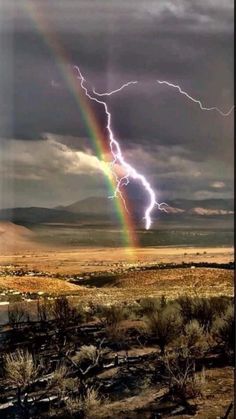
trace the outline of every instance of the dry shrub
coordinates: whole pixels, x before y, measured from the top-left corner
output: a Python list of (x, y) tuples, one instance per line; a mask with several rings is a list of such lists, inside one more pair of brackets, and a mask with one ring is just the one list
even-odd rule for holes
[(124, 315), (125, 319), (134, 320), (136, 320), (140, 318), (140, 306), (136, 300), (135, 302), (129, 303), (124, 303), (124, 307), (123, 305), (124, 311)]
[(46, 322), (50, 320), (53, 316), (53, 303), (49, 300), (46, 298), (44, 298), (43, 301), (38, 300), (37, 303), (37, 310), (38, 320), (42, 322)]
[(98, 413), (98, 412), (101, 407), (102, 403), (102, 399), (99, 395), (97, 390), (93, 388), (91, 388), (87, 390), (87, 393), (83, 401), (83, 410), (87, 418), (95, 418)]
[(74, 388), (79, 386), (79, 382), (77, 378), (68, 378), (68, 375), (70, 371), (66, 365), (62, 364), (57, 367), (53, 373), (51, 378), (47, 386), (47, 391), (49, 391), (54, 394), (55, 394), (61, 399), (72, 392), (73, 392)]
[(209, 339), (210, 337), (204, 330), (197, 320), (191, 320), (185, 327), (183, 336), (181, 337), (182, 343), (188, 349), (191, 354), (192, 355), (197, 356), (203, 355), (209, 348)]
[(68, 397), (65, 402), (66, 402), (66, 410), (72, 417), (76, 417), (76, 413), (81, 415), (78, 417), (84, 417), (89, 419), (93, 419), (99, 417), (103, 417), (102, 412), (104, 404), (104, 399), (101, 398), (97, 390), (93, 388), (88, 388), (86, 394), (83, 398), (81, 397), (71, 398), (73, 397)]
[(127, 319), (128, 315), (128, 312), (126, 308), (121, 306), (115, 305), (114, 305), (110, 307), (103, 307), (102, 313), (102, 317), (105, 325), (106, 334), (109, 340), (114, 342), (117, 343), (122, 343), (125, 339), (125, 332), (123, 328), (122, 330), (121, 323), (123, 320)]
[(74, 359), (78, 364), (82, 364), (84, 362), (91, 361), (89, 362), (94, 363), (96, 360), (98, 353), (97, 348), (93, 345), (85, 345), (81, 346), (80, 350), (76, 355), (74, 358)]
[(228, 350), (233, 351), (235, 347), (235, 325), (234, 310), (233, 306), (227, 308), (227, 310), (224, 315), (218, 317), (214, 322), (212, 328), (212, 333), (218, 342), (223, 343), (224, 347)]
[(51, 381), (52, 384), (56, 387), (56, 386), (60, 386), (60, 384), (62, 381), (66, 376), (68, 372), (68, 370), (66, 366), (62, 364), (63, 365), (58, 366), (53, 373)]
[(104, 305), (98, 303), (90, 302), (88, 305), (89, 311), (92, 317), (99, 318), (99, 319), (103, 317), (104, 309)]
[(227, 296), (215, 296), (213, 297), (209, 298), (211, 306), (216, 316), (218, 315), (222, 315), (223, 314), (227, 311), (228, 307), (232, 306), (232, 298)]
[(168, 304), (161, 308), (160, 308), (149, 315), (146, 320), (147, 331), (153, 336), (156, 337), (159, 346), (161, 350), (161, 354), (164, 355), (165, 348), (168, 344), (177, 338), (181, 330), (182, 326), (182, 318), (179, 313), (176, 307), (172, 304)]
[(61, 297), (56, 298), (53, 303), (53, 307), (52, 309), (53, 315), (57, 322), (60, 323), (67, 323), (71, 320), (75, 318), (76, 313), (75, 309), (71, 306), (68, 300), (65, 296), (61, 296)]
[(197, 373), (195, 373), (194, 377), (194, 381), (195, 385), (199, 392), (199, 395), (204, 395), (205, 389), (207, 383), (206, 374), (206, 370), (204, 366), (203, 366), (201, 371)]
[[(25, 392), (32, 382), (34, 381), (38, 374), (38, 370), (33, 360), (32, 356), (29, 352), (18, 349), (16, 352), (6, 355), (4, 360), (5, 362), (5, 374), (7, 382), (12, 386), (16, 387), (17, 391), (17, 402), (19, 407), (22, 407), (22, 401), (21, 396), (23, 392)], [(26, 412), (28, 410), (27, 403), (24, 407)]]
[[(23, 406), (24, 404), (24, 408), (28, 409), (30, 405), (21, 400), (22, 393), (28, 392), (32, 383), (39, 376), (39, 372), (36, 366), (32, 356), (28, 351), (18, 350), (16, 352), (9, 354), (5, 356), (5, 373), (7, 382), (17, 388), (18, 405)], [(62, 364), (56, 368), (47, 384), (46, 392), (55, 393), (62, 398), (67, 392), (72, 390), (77, 383), (75, 380), (67, 379), (66, 377), (69, 371), (67, 367)]]
[(83, 402), (81, 398), (80, 397), (76, 397), (74, 398), (70, 396), (65, 400), (66, 407), (66, 411), (69, 413), (71, 417), (75, 417), (76, 413), (78, 413), (82, 411), (83, 409)]
[(105, 305), (102, 309), (101, 316), (103, 318), (106, 325), (114, 325), (119, 323), (123, 320), (127, 318), (127, 312), (125, 308), (121, 306), (117, 305), (113, 305), (109, 307), (105, 307)]
[(194, 298), (188, 297), (190, 296), (183, 295), (177, 299), (178, 305), (179, 303), (180, 312), (182, 316), (185, 323), (187, 323), (194, 319), (193, 299)]
[(216, 305), (211, 303), (211, 299), (207, 298), (195, 297), (194, 298), (187, 296), (180, 296), (177, 301), (179, 305), (181, 314), (185, 322), (187, 323), (194, 319), (198, 321), (201, 326), (206, 330), (210, 329), (215, 318), (217, 314), (216, 311)]
[(195, 297), (193, 306), (194, 310), (194, 318), (197, 319), (200, 324), (204, 329), (205, 330), (209, 330), (212, 324), (216, 314), (214, 308), (211, 303), (210, 299), (202, 298), (196, 298)]
[(203, 328), (199, 323), (197, 320), (193, 320), (185, 326), (185, 332), (187, 340), (188, 346), (190, 348), (196, 345), (196, 344), (199, 340), (201, 337), (203, 333)]
[(116, 343), (114, 344), (118, 344), (119, 342), (119, 346), (122, 346), (125, 342), (126, 335), (126, 331), (121, 327), (121, 324), (117, 324), (119, 323), (115, 324), (112, 324), (107, 326), (106, 329), (106, 334), (109, 340), (110, 341)]
[(167, 304), (166, 298), (163, 296), (160, 298), (148, 297), (144, 298), (139, 301), (139, 312), (141, 316), (149, 316), (158, 311), (162, 308), (164, 308)]
[(84, 304), (80, 304), (80, 305), (73, 306), (71, 307), (75, 310), (75, 314), (76, 320), (78, 323), (82, 323), (88, 321), (92, 318), (91, 314), (89, 310)]
[(18, 328), (19, 324), (24, 321), (29, 320), (29, 314), (22, 306), (22, 304), (13, 304), (8, 307), (8, 316), (9, 324), (14, 328)]
[(75, 322), (79, 323), (84, 321), (86, 317), (85, 312), (82, 306), (76, 307), (70, 303), (70, 301), (64, 296), (60, 296), (54, 300), (52, 308), (52, 314), (58, 325), (61, 328), (65, 327), (72, 322), (75, 323)]
[(184, 403), (190, 398), (194, 398), (202, 394), (202, 379), (205, 375), (199, 377), (195, 375), (195, 363), (189, 356), (187, 351), (181, 354), (180, 353), (172, 355), (172, 357), (165, 357), (165, 365), (168, 377), (169, 383), (169, 391), (172, 396), (180, 398)]
[(180, 296), (177, 301), (179, 305), (181, 314), (185, 322), (189, 322), (194, 319), (198, 321), (205, 331), (210, 329), (216, 317), (225, 313), (231, 304), (231, 298), (224, 296), (219, 296), (208, 298), (193, 297), (185, 296)]
[(38, 372), (37, 368), (34, 363), (32, 355), (28, 351), (24, 351), (19, 349), (16, 352), (5, 355), (5, 372), (7, 380), (10, 384), (23, 389), (29, 385), (36, 377)]

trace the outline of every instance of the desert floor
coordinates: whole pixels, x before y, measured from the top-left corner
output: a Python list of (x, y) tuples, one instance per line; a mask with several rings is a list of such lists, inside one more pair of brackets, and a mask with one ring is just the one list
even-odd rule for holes
[[(219, 264), (232, 262), (234, 259), (233, 248), (183, 248), (169, 247), (167, 248), (141, 248), (137, 249), (107, 248), (82, 248), (70, 250), (66, 249), (59, 249), (55, 250), (42, 248), (13, 252), (13, 251), (0, 255), (0, 287), (2, 291), (1, 301), (5, 300), (5, 291), (12, 293), (18, 292), (23, 293), (57, 294), (64, 293), (78, 296), (86, 300), (109, 302), (132, 300), (146, 296), (157, 296), (165, 295), (172, 299), (181, 294), (200, 295), (204, 296), (217, 295), (233, 295), (233, 270), (225, 269), (218, 269), (218, 267), (198, 267), (194, 265), (202, 262), (211, 264), (215, 263)], [(157, 264), (171, 264), (169, 269), (158, 269)], [(185, 267), (179, 266), (183, 263), (187, 263), (192, 266)]]
[[(36, 300), (48, 296), (53, 297), (64, 294), (68, 296), (75, 303), (90, 303), (111, 305), (116, 303), (133, 302), (145, 297), (158, 297), (165, 296), (172, 299), (184, 294), (203, 297), (223, 295), (232, 296), (234, 292), (233, 285), (233, 269), (224, 269), (220, 264), (228, 264), (234, 260), (233, 248), (167, 247), (130, 249), (106, 248), (48, 249), (44, 247), (37, 248), (28, 249), (9, 250), (1, 253), (0, 258), (0, 320), (7, 323), (7, 314), (8, 306), (19, 302), (27, 306), (27, 310), (34, 312), (36, 307)], [(210, 368), (206, 370), (206, 380), (204, 386), (204, 396), (197, 399), (198, 409), (195, 417), (201, 419), (223, 417), (230, 402), (233, 398), (233, 369), (231, 365), (223, 368)], [(156, 403), (156, 390), (152, 388), (143, 389), (139, 396), (128, 397), (113, 403), (109, 407), (116, 417), (121, 417), (118, 412), (124, 411), (128, 412), (149, 405), (151, 412)], [(141, 349), (145, 355), (151, 349), (147, 347), (141, 348), (133, 347), (134, 354)], [(110, 373), (112, 378), (116, 377), (116, 367)], [(219, 264), (217, 267), (206, 266), (206, 264)], [(189, 415), (180, 415), (176, 418), (187, 418)], [(163, 264), (172, 264), (162, 269)], [(232, 410), (229, 418), (233, 417)], [(197, 266), (202, 262), (204, 266)], [(124, 324), (124, 328), (131, 325)]]
[(29, 268), (46, 270), (50, 272), (57, 272), (70, 274), (74, 273), (94, 271), (106, 271), (113, 267), (120, 265), (128, 266), (136, 264), (167, 263), (196, 262), (207, 262), (226, 263), (234, 260), (234, 249), (231, 247), (217, 247), (213, 248), (197, 247), (170, 247), (150, 247), (129, 249), (123, 248), (93, 248), (89, 247), (85, 248), (69, 249), (52, 249), (44, 247), (40, 247), (31, 249), (27, 248), (17, 251), (12, 250), (6, 251), (2, 250), (0, 256), (0, 266), (9, 265), (14, 265), (19, 267), (23, 267), (27, 266)]

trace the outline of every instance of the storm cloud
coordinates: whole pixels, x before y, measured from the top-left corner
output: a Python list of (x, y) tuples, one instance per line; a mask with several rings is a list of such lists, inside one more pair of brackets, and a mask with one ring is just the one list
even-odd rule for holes
[[(75, 182), (80, 183), (77, 199), (96, 194), (106, 194), (103, 180), (100, 188), (98, 178), (87, 171), (87, 180), (85, 173), (66, 173), (63, 168), (67, 161), (61, 162), (60, 175), (61, 183), (55, 181), (55, 165), (52, 158), (47, 160), (48, 185), (54, 184), (53, 196), (47, 190), (47, 182), (42, 186), (42, 179), (35, 177), (36, 168), (43, 166), (43, 150), (53, 149), (50, 134), (56, 143), (65, 145), (71, 153), (80, 152), (97, 160), (96, 150), (80, 108), (61, 69), (61, 61), (69, 67), (79, 65), (91, 86), (95, 86), (98, 91), (111, 90), (130, 80), (138, 80), (137, 84), (109, 98), (113, 127), (127, 158), (143, 173), (147, 175), (159, 194), (167, 200), (176, 197), (200, 198), (204, 196), (231, 197), (233, 188), (233, 114), (225, 118), (214, 112), (205, 112), (172, 89), (157, 84), (156, 80), (168, 80), (179, 85), (207, 106), (216, 106), (226, 111), (233, 105), (233, 1), (198, 1), (170, 0), (156, 1), (106, 0), (92, 1), (57, 0), (8, 2), (1, 1), (0, 20), (0, 47), (3, 64), (0, 71), (1, 148), (3, 165), (1, 175), (10, 189), (14, 175), (19, 190), (25, 191), (15, 200), (32, 204), (32, 181), (37, 192), (37, 202), (41, 200), (43, 206), (75, 199)], [(102, 106), (92, 106), (101, 127), (105, 133), (105, 121)], [(29, 144), (30, 161), (26, 163), (24, 159), (24, 144)], [(63, 194), (63, 180), (67, 186), (70, 179), (73, 192)]]

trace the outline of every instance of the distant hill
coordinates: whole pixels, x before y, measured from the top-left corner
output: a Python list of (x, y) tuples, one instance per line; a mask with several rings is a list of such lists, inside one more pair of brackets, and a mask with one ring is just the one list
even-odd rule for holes
[(35, 207), (24, 208), (13, 208), (0, 210), (0, 220), (10, 220), (16, 223), (23, 224), (27, 223), (31, 224), (49, 222), (75, 222), (79, 218), (75, 216), (71, 213), (67, 211), (63, 210)]
[(34, 233), (29, 229), (23, 226), (17, 225), (9, 221), (0, 221), (0, 250), (2, 254), (5, 251), (10, 249), (31, 248), (34, 246), (33, 239), (34, 241)]
[(115, 214), (115, 205), (114, 200), (108, 198), (100, 197), (89, 197), (89, 198), (70, 204), (72, 205), (64, 206), (65, 207), (60, 206), (60, 210), (61, 209), (74, 213), (78, 214), (97, 215), (102, 215), (104, 216), (110, 214)]
[(179, 199), (181, 200), (176, 200), (168, 202), (169, 205), (174, 207), (178, 207), (184, 209), (185, 211), (193, 209), (195, 207), (199, 207), (211, 209), (221, 209), (231, 211), (235, 210), (234, 209), (234, 199), (209, 199), (197, 200), (193, 200)]
[[(75, 213), (82, 213), (103, 214), (107, 212), (114, 211), (114, 200), (102, 197), (90, 197), (83, 200), (77, 201), (67, 206), (62, 206), (56, 207), (57, 209), (64, 210)], [(185, 212), (195, 207), (200, 207), (212, 209), (234, 210), (234, 199), (214, 199), (196, 200), (192, 200), (180, 199), (176, 200), (168, 201), (168, 207), (178, 208), (184, 210)], [(138, 203), (137, 199), (134, 201)]]
[[(92, 197), (64, 206), (59, 206), (55, 208), (25, 207), (27, 208), (12, 208), (0, 210), (0, 220), (5, 220), (24, 225), (30, 224), (55, 223), (85, 224), (102, 225), (106, 224), (111, 225), (116, 225), (119, 223), (116, 215), (115, 202), (111, 199), (100, 197)], [(154, 228), (157, 222), (159, 227), (162, 225), (167, 228), (175, 225), (179, 226), (214, 227), (221, 228), (233, 226), (234, 203), (233, 199), (208, 199), (206, 200), (177, 200), (168, 202), (167, 213), (158, 211), (153, 213), (153, 224)], [(139, 201), (135, 201), (133, 207), (134, 218), (138, 226), (142, 227), (143, 207)]]
[(26, 238), (31, 237), (34, 235), (32, 231), (27, 228), (23, 226), (15, 225), (14, 223), (7, 221), (3, 221), (1, 222), (0, 223), (0, 238), (3, 238), (7, 236), (14, 236), (14, 238), (21, 237), (22, 239), (22, 237)]

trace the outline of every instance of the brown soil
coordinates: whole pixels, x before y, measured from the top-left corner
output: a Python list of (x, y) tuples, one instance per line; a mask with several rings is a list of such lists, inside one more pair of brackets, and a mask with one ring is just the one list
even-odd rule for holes
[(79, 286), (72, 284), (62, 280), (53, 278), (25, 277), (13, 277), (7, 276), (5, 277), (0, 277), (0, 288), (7, 289), (13, 289), (22, 292), (34, 292), (55, 293), (59, 293), (69, 291), (78, 291)]

